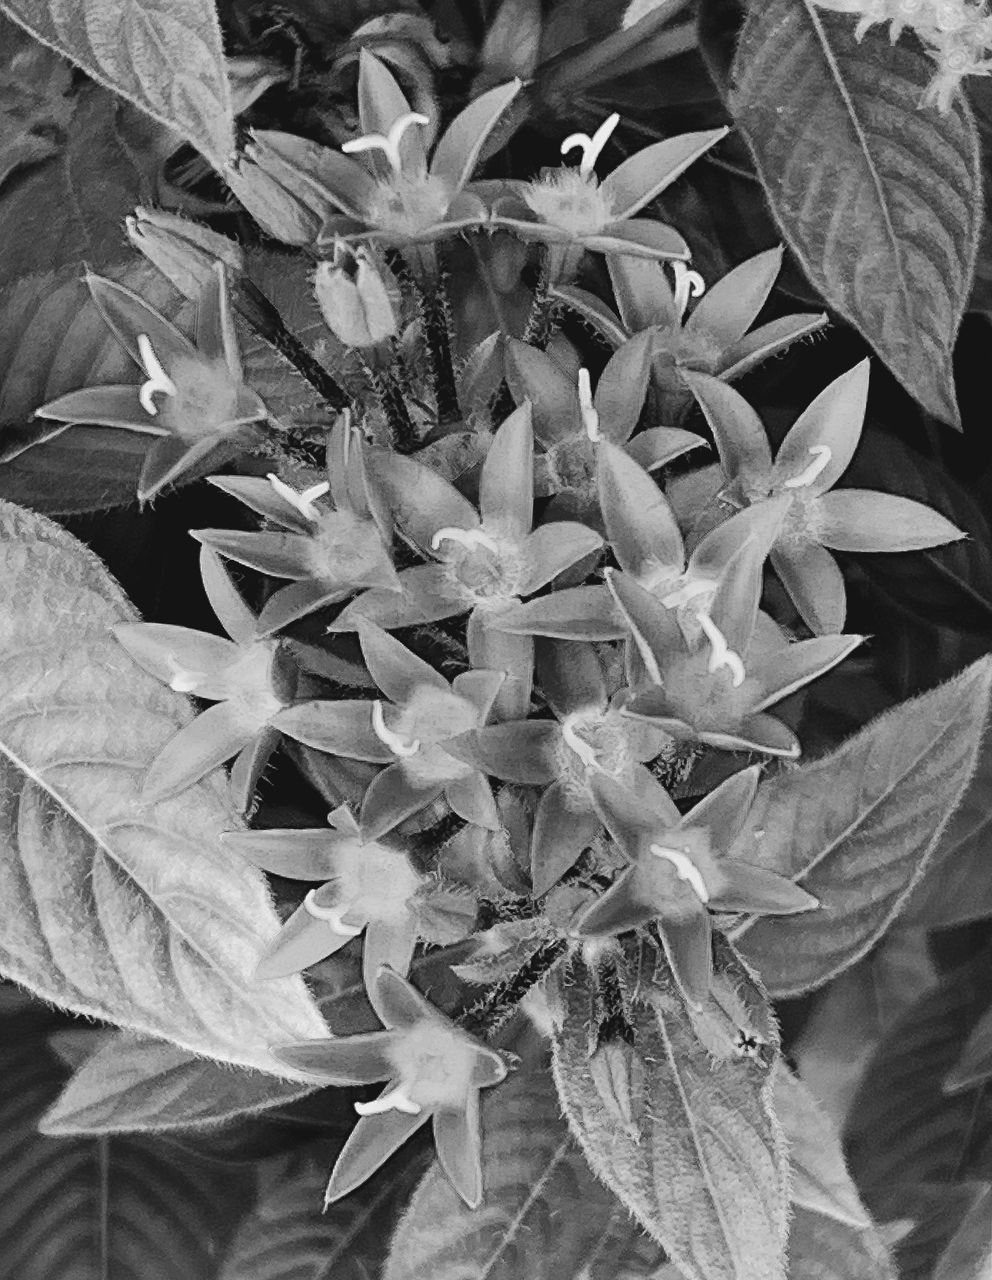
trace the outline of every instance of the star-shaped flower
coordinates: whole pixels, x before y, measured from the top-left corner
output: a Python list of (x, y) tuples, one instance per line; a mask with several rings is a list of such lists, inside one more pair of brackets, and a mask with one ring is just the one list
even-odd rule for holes
[(925, 505), (903, 497), (873, 490), (845, 489), (830, 492), (850, 464), (862, 434), (867, 400), (869, 363), (866, 359), (826, 387), (793, 424), (773, 460), (767, 434), (756, 412), (736, 391), (714, 378), (698, 373), (684, 375), (710, 424), (728, 483), (726, 498), (742, 508), (785, 497), (790, 506), (771, 553), (772, 564), (801, 616), (813, 632), (822, 635), (841, 630), (846, 612), (845, 582), (830, 550), (857, 552), (910, 551), (936, 546), (966, 536), (949, 521)]
[(539, 590), (565, 569), (601, 547), (602, 539), (592, 529), (575, 522), (550, 522), (532, 531), (534, 446), (530, 407), (527, 403), (512, 414), (495, 433), (480, 475), (478, 511), (453, 485), (426, 466), (408, 457), (383, 451), (370, 454), (369, 466), (402, 533), (434, 563), (403, 570), (398, 575), (401, 593), (372, 588), (350, 603), (330, 626), (333, 631), (355, 630), (363, 617), (389, 629), (430, 622), (469, 613), (467, 639), (470, 662), (475, 669), (507, 672), (494, 707), (497, 718), (523, 718), (529, 710), (532, 675), (532, 642), (528, 637), (512, 636), (498, 629), (498, 613), (509, 605)]
[(258, 636), (266, 636), (327, 605), (339, 602), (361, 589), (376, 586), (385, 591), (399, 591), (399, 584), (390, 556), (391, 521), (368, 480), (361, 436), (350, 424), (348, 411), (337, 419), (328, 442), (326, 478), (299, 492), (277, 477), (210, 477), (211, 482), (280, 528), (254, 532), (205, 529), (192, 531), (193, 537), (226, 557), (270, 576), (293, 580), (268, 599), (258, 619)]
[(786, 877), (726, 856), (749, 811), (759, 781), (760, 767), (753, 766), (724, 781), (684, 816), (655, 778), (635, 794), (617, 780), (599, 772), (592, 779), (597, 814), (631, 865), (619, 875), (610, 888), (578, 918), (573, 931), (584, 937), (614, 936), (655, 923), (673, 972), (686, 998), (699, 1007), (708, 997), (712, 975), (711, 912), (744, 912), (767, 915), (792, 914), (816, 908), (818, 901)]
[(271, 874), (291, 879), (326, 882), (309, 892), (301, 905), (288, 919), (260, 958), (256, 976), (268, 979), (295, 974), (329, 956), (363, 933), (363, 971), (367, 988), (373, 994), (380, 966), (387, 965), (401, 975), (407, 974), (417, 938), (417, 918), (412, 901), (425, 882), (400, 847), (376, 841), (364, 841), (350, 812), (344, 805), (327, 816), (332, 830), (315, 828), (226, 833), (223, 841), (254, 865)]
[(326, 1194), (326, 1204), (335, 1202), (361, 1185), (419, 1128), (431, 1119), (439, 1162), (452, 1184), (469, 1207), (476, 1208), (483, 1200), (479, 1090), (498, 1084), (507, 1076), (507, 1065), (500, 1055), (460, 1029), (395, 972), (382, 967), (375, 983), (375, 1005), (387, 1029), (381, 1032), (274, 1047), (275, 1056), (296, 1070), (308, 1072), (326, 1083), (345, 1086), (387, 1081), (382, 1094), (372, 1102), (354, 1104), (361, 1117), (334, 1166)]
[(360, 822), (363, 839), (374, 840), (443, 795), (453, 810), (468, 821), (495, 830), (500, 824), (490, 785), (482, 774), (445, 750), (447, 741), (485, 723), (505, 677), (502, 672), (471, 670), (458, 675), (450, 684), (440, 673), (376, 625), (361, 617), (355, 620), (364, 659), (372, 678), (389, 700), (307, 701), (282, 711), (273, 723), (283, 733), (327, 753), (389, 766), (374, 776), (363, 799)]
[(359, 119), (362, 135), (343, 144), (339, 153), (302, 138), (279, 132), (259, 132), (246, 154), (267, 173), (326, 214), (318, 244), (330, 245), (335, 239), (373, 241), (403, 249), (434, 242), (484, 223), (489, 212), (479, 196), (466, 189), (487, 139), (522, 85), (518, 79), (490, 90), (469, 104), (453, 121), (434, 146), (429, 165), (424, 133), (431, 125), (429, 118), (413, 110), (388, 67), (365, 49), (360, 54), (359, 91)]
[(86, 281), (96, 306), (116, 338), (146, 376), (142, 384), (82, 388), (57, 398), (36, 411), (40, 417), (66, 422), (120, 428), (157, 437), (145, 459), (136, 494), (142, 501), (150, 499), (185, 473), (214, 459), (220, 460), (235, 452), (249, 425), (265, 418), (267, 411), (259, 397), (244, 384), (241, 360), (230, 309), (224, 268), (218, 262), (198, 301), (195, 344), (128, 288), (91, 274)]
[(201, 553), (201, 568), (205, 592), (229, 639), (179, 626), (154, 623), (121, 624), (113, 629), (116, 638), (142, 668), (175, 690), (216, 703), (172, 736), (152, 763), (143, 783), (142, 796), (152, 802), (182, 791), (236, 755), (230, 778), (231, 798), (240, 811), (249, 808), (259, 776), (278, 741), (279, 734), (271, 720), (291, 701), (297, 673), (278, 641), (256, 639), (256, 619), (229, 578), (218, 556), (205, 547)]

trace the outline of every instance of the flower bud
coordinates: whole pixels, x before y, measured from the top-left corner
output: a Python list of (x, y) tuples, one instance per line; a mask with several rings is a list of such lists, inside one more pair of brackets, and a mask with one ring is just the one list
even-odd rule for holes
[(237, 167), (229, 165), (224, 172), (224, 180), (241, 204), (264, 231), (283, 242), (295, 246), (309, 246), (315, 242), (322, 223), (315, 211), (289, 192), (273, 177), (262, 169), (250, 153), (241, 159)]
[(316, 296), (326, 323), (338, 340), (349, 347), (368, 348), (396, 335), (398, 331), (396, 309), (397, 289), (391, 273), (377, 267), (365, 248), (352, 249), (339, 239), (335, 244), (333, 260), (319, 263), (315, 280)]
[(215, 264), (220, 261), (232, 277), (243, 271), (243, 254), (240, 246), (223, 236), (186, 218), (162, 211), (138, 208), (126, 220), (126, 231), (131, 242), (187, 298), (197, 300), (205, 288), (211, 284)]

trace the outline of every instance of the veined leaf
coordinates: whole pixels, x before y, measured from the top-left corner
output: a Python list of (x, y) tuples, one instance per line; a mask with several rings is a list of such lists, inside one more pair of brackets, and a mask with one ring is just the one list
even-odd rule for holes
[(951, 681), (882, 715), (831, 755), (763, 783), (731, 855), (792, 877), (820, 901), (820, 910), (797, 917), (746, 919), (729, 931), (774, 996), (787, 996), (817, 988), (865, 954), (897, 915), (918, 881), (974, 774), (989, 710), (992, 660), (984, 657)]
[(100, 0), (3, 0), (2, 10), (42, 42), (82, 67), (93, 79), (125, 97), (196, 146), (219, 171), (234, 150), (234, 127), (230, 85), (227, 79), (220, 28), (213, 0), (128, 0), (122, 5)]
[(886, 1249), (875, 1231), (858, 1228), (814, 1212), (801, 1205), (796, 1207), (791, 1223), (789, 1280), (842, 1280), (897, 1280), (897, 1274)]
[[(706, 1049), (673, 982), (656, 975), (653, 1005), (634, 1005), (634, 1041), (629, 1051), (633, 1062), (619, 1105), (623, 1120), (604, 1101), (590, 1060), (588, 1018), (592, 994), (588, 972), (584, 970), (564, 988), (565, 1024), (554, 1040), (554, 1075), (570, 1126), (579, 1137), (590, 1164), (661, 1244), (687, 1280), (773, 1280), (784, 1276), (787, 1226), (786, 1153), (771, 1107), (772, 1080), (767, 1059), (734, 1053), (731, 1035), (719, 1058)], [(750, 977), (735, 958), (722, 969), (734, 986)]]
[(47, 519), (3, 503), (0, 507), (0, 574), (7, 606), (0, 620), (0, 860), (0, 971), (55, 1004), (172, 1041), (196, 1053), (285, 1075), (268, 1052), (269, 1042), (321, 1035), (325, 1026), (300, 980), (257, 984), (250, 979), (260, 951), (279, 927), (263, 878), (221, 844), (220, 832), (236, 826), (219, 774), (168, 802), (149, 806), (138, 798), (143, 772), (163, 744), (191, 716), (187, 701), (141, 671), (110, 632), (114, 624), (135, 619), (133, 609), (95, 556)]
[(934, 68), (922, 51), (903, 42), (893, 47), (880, 26), (858, 43), (850, 16), (822, 12), (812, 0), (769, 0), (748, 10), (733, 69), (729, 106), (749, 145), (775, 217), (805, 273), (832, 308), (861, 331), (908, 390), (928, 411), (957, 426), (959, 419), (953, 389), (952, 348), (972, 283), (982, 205), (978, 138), (971, 115), (961, 96), (946, 115), (919, 105)]
[(168, 1042), (127, 1033), (109, 1033), (109, 1038), (86, 1057), (40, 1125), (42, 1132), (50, 1135), (155, 1132), (219, 1125), (235, 1118), (281, 1106), (313, 1092), (313, 1087), (259, 1072), (248, 1072), (199, 1057)]

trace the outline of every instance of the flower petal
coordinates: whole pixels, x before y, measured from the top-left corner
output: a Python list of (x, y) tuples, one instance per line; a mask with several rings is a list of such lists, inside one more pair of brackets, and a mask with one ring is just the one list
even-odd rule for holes
[(97, 308), (121, 345), (130, 355), (140, 369), (144, 368), (137, 342), (137, 335), (142, 334), (147, 336), (156, 355), (167, 373), (176, 360), (195, 361), (199, 359), (196, 348), (178, 329), (151, 307), (135, 292), (111, 280), (88, 272), (85, 280)]
[(686, 918), (678, 919), (660, 918), (657, 926), (670, 967), (680, 990), (689, 1002), (699, 1007), (708, 998), (712, 973), (712, 946), (711, 925), (708, 913), (700, 906), (699, 910)]
[(846, 658), (865, 638), (859, 635), (831, 635), (794, 643), (777, 653), (763, 658), (753, 664), (749, 674), (762, 691), (753, 708), (753, 712), (760, 712), (820, 676)]
[(364, 592), (348, 605), (327, 628), (331, 632), (356, 631), (359, 618), (365, 618), (387, 629), (417, 625), (459, 615), (468, 611), (469, 603), (452, 583), (445, 565), (429, 564), (402, 570), (397, 576), (401, 591), (394, 591), (376, 588)]
[(771, 552), (771, 563), (793, 603), (805, 623), (817, 635), (837, 634), (842, 630), (846, 615), (846, 596), (844, 578), (834, 557), (819, 543), (810, 541), (799, 543), (779, 543)]
[(506, 677), (504, 671), (479, 670), (463, 671), (452, 680), (452, 688), (455, 693), (467, 699), (477, 710), (480, 724), (484, 724), (489, 717), (497, 694)]
[(258, 514), (300, 534), (307, 534), (313, 531), (313, 524), (304, 515), (278, 494), (268, 479), (254, 476), (210, 476), (207, 482), (239, 501)]
[(471, 177), (487, 139), (505, 111), (521, 88), (521, 81), (515, 78), (476, 97), (456, 116), (438, 141), (430, 165), (430, 172), (433, 177), (441, 179), (452, 193), (460, 191)]
[(532, 889), (534, 897), (540, 897), (547, 893), (575, 863), (600, 830), (600, 822), (591, 807), (583, 809), (570, 804), (566, 780), (559, 779), (543, 792), (536, 812), (531, 847), (531, 867)]
[[(426, 1109), (413, 1115), (393, 1110), (379, 1114), (364, 1116), (357, 1123), (336, 1162), (325, 1195), (325, 1204), (329, 1205), (349, 1194), (369, 1178), (419, 1129), (431, 1118), (431, 1110)], [(387, 1093), (393, 1086), (391, 1081), (383, 1092)]]
[[(588, 324), (613, 348), (619, 347), (630, 335), (628, 329), (607, 305), (596, 295), (584, 289), (569, 285), (559, 285), (551, 288), (551, 296), (554, 301), (567, 307), (578, 315)], [(644, 260), (618, 256), (607, 258), (608, 265), (614, 262), (635, 262), (643, 267)]]
[(803, 487), (804, 492), (814, 496), (822, 495), (837, 482), (846, 470), (860, 441), (866, 409), (871, 362), (866, 358), (830, 383), (802, 413), (786, 436), (777, 454), (772, 474), (772, 482), (779, 487), (802, 475), (817, 456), (813, 451), (825, 447), (829, 450), (826, 463), (811, 482)]
[(481, 471), (479, 488), (480, 510), (485, 529), (520, 543), (531, 531), (533, 520), (534, 439), (531, 419), (532, 415), (530, 404), (525, 402), (511, 414), (495, 433)]
[(675, 612), (666, 608), (649, 592), (628, 574), (607, 571), (608, 584), (630, 628), (638, 652), (651, 680), (657, 684), (662, 684), (662, 673), (673, 655), (685, 651), (685, 645)]
[(587, 526), (574, 521), (558, 521), (540, 526), (525, 538), (522, 549), (524, 569), (519, 589), (521, 595), (529, 595), (544, 586), (560, 573), (578, 561), (602, 547), (603, 541), (599, 534)]
[(746, 260), (716, 282), (696, 305), (685, 326), (687, 333), (707, 335), (723, 349), (740, 340), (754, 322), (769, 296), (782, 265), (783, 248), (779, 246)]
[(255, 638), (256, 620), (255, 615), (245, 602), (219, 555), (206, 546), (201, 546), (199, 561), (202, 582), (206, 596), (217, 618), (227, 633), (236, 644), (246, 644)]
[(653, 200), (685, 171), (691, 164), (725, 136), (729, 131), (725, 128), (679, 135), (651, 145), (633, 154), (603, 180), (600, 190), (611, 203), (617, 221), (628, 219)]
[(600, 657), (593, 646), (579, 641), (543, 639), (536, 648), (538, 677), (542, 693), (558, 717), (563, 719), (572, 712), (588, 709), (605, 710), (607, 705), (607, 689)]
[(200, 356), (209, 361), (224, 361), (235, 382), (242, 382), (243, 374), (239, 350), (232, 317), (224, 265), (219, 261), (214, 263), (209, 278), (202, 288), (196, 301), (196, 323), (195, 344)]
[(364, 700), (314, 700), (286, 708), (277, 713), (271, 721), (272, 726), (293, 739), (330, 754), (376, 763), (387, 763), (395, 760), (395, 754), (381, 741), (372, 728), (372, 702)]
[(312, 577), (314, 573), (313, 554), (313, 540), (308, 536), (286, 532), (248, 532), (217, 529), (190, 530), (194, 538), (229, 559), (271, 576), (299, 580)]
[(144, 780), (141, 795), (144, 801), (154, 803), (181, 792), (233, 757), (250, 742), (261, 726), (255, 716), (229, 702), (221, 702), (204, 711), (169, 740), (151, 765)]
[(477, 1089), (470, 1089), (464, 1110), (443, 1107), (435, 1113), (433, 1127), (438, 1158), (442, 1168), (456, 1191), (469, 1208), (476, 1209), (482, 1201), (481, 1139), (479, 1117), (479, 1097)]
[(608, 539), (621, 569), (641, 579), (661, 569), (675, 576), (684, 570), (684, 545), (674, 513), (654, 479), (624, 451), (605, 440), (598, 448), (598, 488), (600, 505)]
[(223, 843), (254, 866), (277, 876), (304, 881), (325, 881), (331, 878), (337, 866), (336, 849), (343, 839), (340, 834), (325, 827), (310, 828), (272, 829), (246, 832), (225, 832), (221, 838)]
[(594, 398), (594, 405), (600, 416), (602, 435), (617, 445), (626, 444), (636, 427), (642, 411), (650, 377), (654, 342), (652, 331), (636, 335), (625, 343), (610, 357), (597, 382)]
[(643, 786), (644, 776), (640, 776), (641, 787), (636, 791), (604, 773), (597, 771), (590, 775), (589, 786), (597, 814), (626, 857), (634, 863), (645, 855), (649, 844), (658, 840), (677, 826), (680, 820), (679, 811), (663, 786), (654, 779), (654, 786)]
[(360, 223), (368, 223), (371, 205), (376, 193), (376, 184), (366, 167), (340, 151), (324, 147), (308, 139), (280, 131), (259, 130), (253, 133), (258, 142), (295, 170), (298, 179), (312, 188), (314, 195), (325, 198), (328, 205)]
[(415, 920), (412, 914), (407, 913), (398, 921), (371, 920), (366, 927), (363, 943), (363, 977), (368, 995), (374, 1009), (378, 972), (385, 965), (403, 978), (408, 974), (416, 945), (417, 935)]
[(673, 294), (661, 262), (648, 262), (626, 255), (610, 255), (606, 263), (622, 323), (628, 334), (634, 334), (651, 327), (676, 327), (680, 322)]
[[(347, 930), (337, 930), (329, 920), (316, 917), (302, 904), (284, 923), (281, 930), (263, 952), (255, 969), (255, 977), (261, 980), (271, 980), (294, 975), (336, 953), (354, 939), (355, 934)], [(374, 1079), (383, 1078), (379, 1074)]]
[[(363, 47), (359, 57), (358, 108), (361, 133), (365, 135), (378, 133), (387, 136), (393, 123), (412, 109), (401, 87), (384, 62)], [(426, 171), (425, 135), (420, 126), (413, 126), (405, 131), (399, 146), (400, 157), (403, 172), (413, 177)], [(378, 176), (388, 178), (392, 172), (384, 155), (380, 152), (364, 152), (363, 157)]]
[(437, 1021), (450, 1027), (450, 1020), (421, 994), (405, 977), (386, 967), (382, 967), (376, 976), (374, 987), (374, 1006), (387, 1028), (406, 1029), (425, 1019)]
[(419, 782), (412, 776), (403, 763), (393, 763), (377, 774), (365, 792), (361, 808), (360, 825), (363, 840), (367, 842), (377, 839), (391, 830), (407, 818), (423, 809), (442, 794), (447, 784), (447, 779), (429, 782)]
[(713, 622), (719, 629), (731, 650), (743, 658), (748, 653), (754, 633), (762, 590), (764, 566), (790, 504), (790, 499), (786, 497), (761, 503), (762, 511), (747, 525), (747, 537), (728, 563), (718, 581), (707, 611)]
[(656, 427), (641, 431), (626, 444), (626, 453), (647, 471), (652, 471), (667, 464), (693, 449), (709, 447), (707, 441), (695, 434), (678, 428)]
[(663, 260), (688, 260), (690, 253), (687, 243), (674, 228), (652, 219), (642, 218), (633, 218), (626, 221), (616, 221), (607, 226), (600, 234), (582, 236), (582, 242), (588, 251), (602, 253), (608, 256), (623, 255), (656, 261)]
[(734, 730), (721, 732), (713, 730), (700, 731), (697, 735), (698, 739), (721, 750), (738, 751), (754, 751), (789, 759), (796, 759), (800, 754), (800, 745), (794, 732), (779, 720), (767, 714), (759, 713), (746, 717)]
[(565, 589), (525, 603), (509, 606), (495, 614), (492, 621), (493, 626), (513, 634), (528, 634), (552, 637), (603, 641), (621, 639), (628, 633), (612, 596), (604, 586), (584, 586)]
[(478, 608), (470, 615), (466, 635), (469, 659), (474, 668), (501, 672), (505, 677), (494, 698), (491, 709), (491, 718), (497, 721), (524, 718), (530, 710), (533, 681), (533, 639), (529, 636), (510, 633), (498, 628), (496, 611), (491, 613)]
[(727, 382), (736, 380), (771, 356), (783, 351), (797, 341), (827, 326), (829, 319), (826, 313), (800, 314), (784, 316), (761, 326), (728, 348), (721, 354), (714, 372)]
[(166, 486), (175, 482), (179, 477), (204, 465), (210, 456), (216, 454), (215, 465), (219, 465), (230, 457), (235, 446), (232, 440), (219, 434), (198, 441), (191, 445), (173, 436), (162, 436), (154, 442), (146, 455), (137, 487), (137, 497), (143, 502), (152, 499)]
[(292, 1068), (324, 1079), (327, 1083), (341, 1086), (370, 1084), (388, 1078), (393, 1070), (386, 1050), (392, 1038), (389, 1032), (380, 1031), (365, 1034), (306, 1041), (272, 1046), (273, 1057)]
[(179, 676), (196, 677), (196, 683), (208, 682), (224, 675), (240, 656), (239, 647), (229, 639), (175, 625), (156, 623), (129, 623), (113, 627), (115, 638), (144, 670), (169, 686)]
[(417, 691), (425, 686), (447, 694), (449, 690), (449, 683), (438, 671), (377, 625), (365, 619), (359, 619), (356, 627), (365, 663), (378, 688), (394, 703), (403, 704), (409, 701)]
[(394, 518), (404, 532), (427, 554), (437, 555), (430, 542), (438, 530), (448, 526), (468, 530), (479, 527), (480, 518), (475, 508), (446, 480), (430, 468), (406, 456), (382, 450), (369, 451), (367, 463), (370, 472), (388, 504)]
[(967, 534), (938, 512), (926, 505), (898, 495), (873, 490), (841, 489), (823, 495), (817, 504), (817, 531), (823, 545), (831, 549), (850, 552), (905, 552), (938, 546), (964, 538)]
[(581, 937), (614, 936), (642, 927), (658, 917), (659, 905), (648, 900), (640, 891), (640, 880), (637, 867), (631, 866), (622, 871), (607, 891), (579, 916), (572, 929)]
[(680, 820), (679, 827), (684, 830), (702, 828), (710, 832), (711, 844), (715, 851), (725, 851), (730, 847), (743, 825), (756, 793), (762, 768), (756, 765), (735, 773), (721, 783)]
[(233, 806), (240, 813), (247, 813), (252, 807), (256, 789), (262, 773), (279, 742), (279, 733), (269, 728), (263, 728), (238, 754), (231, 768), (229, 780), (229, 792)]
[(68, 393), (49, 402), (35, 411), (35, 417), (75, 424), (87, 424), (126, 429), (153, 436), (167, 436), (170, 432), (147, 413), (139, 401), (139, 389), (137, 385), (89, 387)]
[(772, 468), (772, 456), (765, 428), (756, 412), (740, 394), (718, 379), (701, 373), (683, 370), (682, 377), (695, 397), (711, 429), (724, 471), (730, 480), (741, 479), (758, 483), (766, 480)]
[(445, 787), (444, 796), (453, 811), (468, 822), (492, 831), (499, 831), (502, 825), (491, 786), (487, 778), (479, 771), (475, 771), (450, 783)]
[(818, 900), (789, 879), (769, 870), (728, 858), (718, 860), (713, 872), (709, 906), (716, 911), (747, 912), (762, 915), (790, 915), (815, 909), (819, 905)]
[(560, 740), (560, 727), (551, 721), (520, 720), (485, 727), (459, 736), (446, 742), (444, 749), (456, 758), (486, 773), (509, 782), (528, 784), (542, 784), (550, 782), (557, 776), (555, 750)]
[(535, 436), (543, 445), (548, 446), (577, 434), (582, 429), (577, 384), (553, 358), (529, 344), (509, 337), (505, 345), (505, 370), (507, 382), (517, 404), (529, 399), (532, 409), (532, 423)]
[(275, 592), (266, 602), (258, 618), (256, 635), (260, 638), (266, 637), (323, 608), (339, 602), (351, 594), (354, 588), (316, 578), (309, 578), (305, 580), (295, 581)]

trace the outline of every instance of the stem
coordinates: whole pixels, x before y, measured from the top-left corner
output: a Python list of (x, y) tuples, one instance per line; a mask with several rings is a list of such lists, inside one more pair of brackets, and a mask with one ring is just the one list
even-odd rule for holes
[(524, 995), (545, 976), (565, 952), (567, 944), (564, 938), (543, 944), (515, 975), (497, 984), (480, 1000), (457, 1019), (459, 1025), (470, 1031), (494, 1033), (512, 1017)]
[(392, 372), (388, 370), (377, 370), (367, 362), (363, 362), (365, 371), (377, 395), (393, 437), (393, 443), (398, 452), (406, 454), (414, 452), (419, 444), (419, 439), (410, 416), (401, 387)]
[[(563, 252), (560, 246), (545, 246), (542, 256), (540, 271), (521, 341), (542, 351), (546, 349), (553, 331), (552, 317), (555, 305), (553, 290), (554, 285), (562, 282)], [(491, 414), (494, 424), (502, 422), (513, 412), (516, 406), (508, 384), (504, 378), (491, 404)]]
[(432, 373), (439, 425), (446, 425), (460, 421), (462, 416), (459, 404), (450, 343), (450, 309), (443, 277), (439, 276), (432, 289), (418, 288), (419, 306)]

